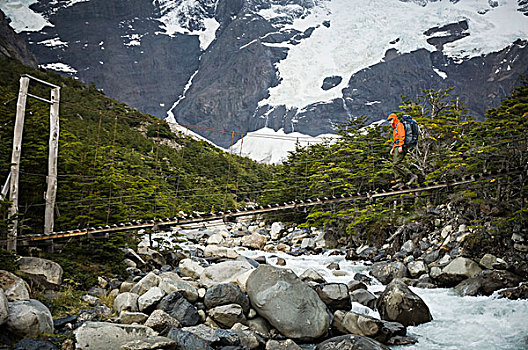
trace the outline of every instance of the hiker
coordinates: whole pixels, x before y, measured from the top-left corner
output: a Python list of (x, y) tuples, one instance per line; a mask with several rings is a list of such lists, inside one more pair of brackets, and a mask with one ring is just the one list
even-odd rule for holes
[(409, 185), (417, 180), (418, 177), (409, 170), (403, 163), (404, 158), (408, 151), (408, 147), (405, 143), (405, 129), (403, 123), (400, 122), (396, 114), (392, 113), (386, 118), (390, 122), (393, 129), (393, 138), (394, 142), (390, 152), (393, 157), (393, 169), (395, 177), (395, 183), (392, 187), (392, 189), (401, 189), (404, 185), (404, 181), (407, 177), (411, 179), (406, 183)]

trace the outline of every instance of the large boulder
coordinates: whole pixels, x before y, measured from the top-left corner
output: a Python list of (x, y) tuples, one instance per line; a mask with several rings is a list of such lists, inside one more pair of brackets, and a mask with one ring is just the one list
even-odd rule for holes
[(197, 324), (200, 320), (200, 316), (195, 306), (190, 303), (178, 292), (173, 292), (164, 297), (158, 304), (157, 309), (162, 310), (180, 322), (184, 326), (193, 326)]
[(124, 311), (120, 313), (119, 318), (119, 323), (126, 324), (134, 324), (132, 323), (142, 324), (147, 320), (149, 316), (147, 314), (140, 312), (132, 312)]
[(389, 321), (395, 321), (407, 326), (414, 326), (431, 321), (432, 317), (428, 307), (420, 297), (411, 291), (407, 285), (402, 280), (396, 279), (390, 283), (379, 297), (376, 303), (377, 308), (380, 315), (381, 319)]
[(184, 277), (189, 277), (195, 280), (199, 279), (205, 269), (199, 264), (196, 262), (190, 259), (184, 259), (179, 262), (179, 267), (180, 275)]
[(113, 306), (115, 310), (119, 313), (123, 311), (136, 312), (139, 310), (138, 303), (139, 295), (135, 293), (126, 292), (118, 295), (114, 300)]
[(517, 287), (522, 280), (522, 278), (510, 272), (502, 270), (484, 270), (479, 274), (461, 282), (455, 287), (455, 291), (462, 296), (472, 296), (483, 295), (488, 296), (500, 289)]
[(395, 336), (406, 336), (406, 327), (397, 322), (390, 322), (353, 312), (346, 312), (339, 310), (334, 313), (333, 326), (340, 332), (346, 334), (354, 334), (369, 337), (385, 343), (391, 338)]
[(376, 302), (377, 298), (374, 294), (369, 291), (365, 289), (360, 288), (350, 292), (350, 298), (352, 302), (356, 302), (369, 308), (373, 310), (376, 308)]
[(218, 306), (213, 308), (208, 311), (210, 316), (216, 323), (224, 328), (228, 328), (232, 327), (235, 323), (246, 323), (246, 319), (243, 310), (241, 306), (237, 304), (230, 304)]
[(342, 283), (327, 283), (325, 284), (320, 284), (314, 287), (314, 289), (317, 293), (321, 299), (332, 311), (339, 310), (351, 310), (351, 302), (349, 294), (347, 285)]
[(62, 282), (63, 269), (58, 263), (45, 259), (33, 257), (21, 257), (19, 260), (19, 272), (26, 278), (32, 282), (47, 289), (59, 289)]
[(283, 223), (279, 222), (275, 222), (271, 224), (270, 235), (272, 240), (276, 240), (280, 239), (281, 235), (281, 234), (285, 229), (285, 227)]
[(216, 284), (223, 283), (228, 283), (232, 281), (236, 280), (237, 276), (241, 275), (255, 268), (246, 260), (236, 260), (234, 261), (228, 261), (217, 264), (210, 266), (205, 269), (200, 277), (200, 282), (204, 285), (209, 288)]
[(418, 261), (413, 261), (408, 263), (407, 266), (409, 272), (412, 277), (415, 278), (427, 273), (428, 272), (428, 268), (424, 261), (422, 260), (416, 260)]
[(238, 349), (242, 350), (242, 348), (238, 347), (240, 344), (240, 340), (239, 336), (235, 333), (229, 330), (219, 328), (215, 329), (209, 327), (203, 324), (195, 326), (182, 328), (182, 330), (192, 333), (200, 338), (206, 342), (213, 347), (217, 348), (226, 349), (223, 347), (229, 347), (225, 350), (229, 349), (238, 350)]
[(4, 324), (7, 321), (8, 317), (8, 300), (3, 290), (0, 287), (0, 326)]
[(29, 286), (23, 279), (16, 275), (10, 272), (4, 270), (0, 270), (0, 289), (3, 289), (8, 300), (9, 301), (13, 301), (26, 300), (30, 299), (30, 290)]
[(9, 302), (8, 305), (8, 310), (7, 329), (18, 336), (36, 337), (41, 333), (53, 333), (54, 329), (52, 316), (47, 307), (37, 300), (30, 299), (21, 301)]
[(166, 295), (162, 289), (158, 287), (153, 287), (146, 292), (138, 298), (138, 305), (139, 311), (144, 312), (149, 312), (154, 309), (156, 304)]
[(199, 297), (197, 289), (194, 286), (187, 282), (182, 280), (176, 273), (170, 272), (166, 272), (159, 275), (160, 279), (159, 286), (165, 293), (165, 294), (169, 294), (173, 292), (180, 292), (185, 298), (191, 302), (195, 302)]
[(331, 338), (317, 345), (316, 350), (382, 350), (390, 350), (388, 347), (382, 344), (375, 340), (365, 337), (358, 335), (350, 334)]
[(407, 277), (408, 273), (406, 266), (401, 262), (397, 261), (395, 262), (380, 262), (372, 265), (371, 270), (371, 274), (383, 284), (385, 285), (391, 282), (393, 279)]
[(249, 248), (257, 249), (262, 250), (266, 244), (267, 240), (265, 236), (255, 232), (250, 235), (246, 236), (243, 237), (242, 242), (242, 246)]
[(249, 300), (247, 297), (238, 286), (231, 283), (221, 283), (223, 284), (218, 284), (208, 289), (205, 295), (204, 299), (204, 303), (207, 308), (210, 309), (218, 306), (230, 304), (237, 304), (241, 306), (246, 314), (249, 310)]
[(439, 276), (436, 278), (439, 282), (441, 284), (445, 286), (453, 286), (465, 279), (473, 277), (479, 274), (482, 270), (477, 263), (470, 259), (462, 257), (458, 257), (452, 261), (446, 266), (442, 270)]
[(317, 339), (326, 333), (330, 325), (330, 318), (325, 305), (314, 290), (301, 281), (291, 270), (282, 269), (267, 265), (260, 265), (249, 277), (247, 283), (247, 293), (252, 305), (259, 314), (270, 322), (280, 333), (289, 338), (303, 340)]
[(172, 328), (167, 335), (168, 338), (176, 342), (178, 350), (214, 350), (212, 346), (207, 342), (192, 332), (177, 328)]
[(159, 286), (161, 279), (160, 277), (152, 272), (150, 272), (139, 281), (134, 286), (130, 291), (132, 293), (138, 294), (140, 296), (142, 295), (152, 288), (155, 287)]
[(82, 350), (105, 349), (121, 349), (122, 346), (134, 340), (140, 340), (158, 335), (151, 328), (140, 325), (128, 325), (103, 322), (92, 322), (90, 321), (85, 323), (74, 331), (76, 342), (76, 349)]
[(162, 335), (166, 335), (171, 328), (181, 328), (181, 323), (177, 320), (162, 310), (156, 309), (152, 313), (145, 322), (144, 325), (151, 328), (155, 331)]
[(234, 259), (238, 257), (238, 253), (233, 249), (222, 246), (210, 244), (205, 247), (204, 252), (204, 257), (209, 258), (225, 258)]

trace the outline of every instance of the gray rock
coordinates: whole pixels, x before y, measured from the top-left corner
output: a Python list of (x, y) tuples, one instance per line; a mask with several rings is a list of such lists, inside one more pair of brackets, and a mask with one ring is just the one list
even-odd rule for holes
[(428, 322), (432, 320), (432, 317), (428, 308), (421, 298), (410, 290), (405, 283), (398, 279), (395, 279), (390, 283), (379, 297), (376, 303), (377, 308), (382, 320), (395, 321), (407, 326), (413, 326)]
[(7, 321), (8, 317), (8, 300), (2, 288), (0, 288), (0, 326), (4, 324)]
[(247, 292), (252, 305), (259, 314), (266, 319), (281, 333), (288, 338), (297, 339), (316, 339), (325, 334), (330, 324), (330, 318), (326, 310), (326, 306), (314, 291), (304, 283), (290, 270), (277, 268), (267, 265), (261, 265), (251, 274), (247, 282)]
[(246, 319), (244, 315), (244, 312), (241, 306), (237, 304), (229, 304), (215, 307), (209, 310), (209, 314), (216, 323), (225, 328), (231, 328), (234, 324), (239, 323), (246, 324)]
[(315, 286), (314, 290), (315, 290), (321, 299), (332, 311), (339, 310), (350, 310), (351, 306), (351, 302), (350, 297), (348, 292), (348, 288), (346, 284), (338, 283), (328, 283)]
[(283, 223), (279, 222), (273, 222), (271, 226), (270, 235), (272, 240), (277, 240), (280, 238), (281, 234), (285, 229), (285, 227)]
[(152, 310), (155, 306), (166, 294), (161, 288), (157, 287), (153, 287), (146, 292), (138, 298), (138, 305), (139, 311), (144, 312), (142, 311), (148, 312)]
[(406, 328), (401, 324), (397, 322), (390, 322), (376, 319), (372, 317), (352, 312), (346, 312), (339, 310), (334, 313), (334, 319), (333, 326), (342, 333), (347, 334), (355, 334), (372, 338), (380, 342), (385, 343), (391, 338), (395, 336), (406, 336)]
[(400, 252), (401, 252), (407, 255), (412, 254), (416, 247), (413, 241), (411, 240), (407, 240), (402, 246), (400, 250)]
[(158, 304), (157, 308), (164, 311), (177, 320), (184, 326), (194, 326), (200, 321), (200, 317), (197, 310), (195, 306), (188, 302), (181, 294), (177, 292), (173, 292), (164, 297)]
[(172, 328), (167, 335), (168, 338), (176, 342), (177, 348), (179, 350), (215, 350), (207, 342), (194, 333), (177, 328)]
[(146, 265), (146, 263), (133, 249), (129, 248), (122, 248), (123, 252), (124, 252), (126, 257), (134, 262), (136, 266), (132, 266), (133, 268), (137, 267), (141, 268)]
[(76, 342), (76, 349), (84, 350), (101, 349), (121, 349), (121, 346), (135, 340), (141, 340), (150, 337), (156, 336), (156, 333), (149, 327), (138, 325), (127, 325), (102, 322), (89, 322), (91, 321), (85, 323), (74, 331)]
[(160, 275), (161, 281), (160, 279), (159, 287), (167, 294), (174, 292), (180, 292), (188, 301), (193, 302), (199, 299), (198, 290), (193, 286), (189, 283), (182, 280), (178, 280), (173, 276), (179, 276), (176, 274), (171, 272), (167, 272)]
[(179, 269), (181, 276), (188, 277), (189, 277), (195, 280), (199, 279), (203, 272), (204, 272), (204, 268), (201, 265), (194, 261), (190, 259), (184, 259), (180, 261), (179, 265)]
[(204, 303), (207, 308), (210, 309), (218, 306), (230, 304), (236, 304), (240, 305), (246, 314), (249, 310), (249, 300), (247, 297), (238, 286), (231, 283), (222, 283), (211, 287), (207, 291), (204, 298)]
[(240, 340), (241, 346), (245, 349), (251, 349), (249, 350), (259, 349), (263, 347), (265, 343), (263, 339), (257, 334), (247, 327), (239, 323), (233, 326), (230, 331), (231, 331), (237, 334)]
[(358, 335), (346, 335), (335, 337), (328, 339), (317, 345), (316, 350), (381, 350), (390, 350), (388, 347), (382, 344), (375, 340), (365, 337)]
[(428, 272), (428, 269), (426, 264), (421, 260), (416, 260), (418, 261), (413, 261), (409, 263), (408, 263), (407, 267), (409, 272), (411, 276), (415, 278), (419, 276)]
[(119, 318), (119, 322), (122, 324), (134, 324), (132, 323), (142, 324), (147, 320), (149, 316), (147, 314), (140, 312), (133, 312), (123, 311), (122, 313), (121, 311)]
[(32, 257), (22, 257), (18, 260), (19, 266), (19, 272), (26, 278), (30, 280), (34, 283), (47, 289), (59, 289), (62, 282), (63, 269), (60, 265), (52, 261), (40, 258)]
[(25, 338), (18, 342), (15, 347), (14, 350), (58, 350), (58, 347), (54, 344), (46, 340), (30, 338)]
[(438, 250), (434, 250), (430, 252), (423, 255), (423, 259), (426, 264), (430, 264), (439, 259), (440, 251)]
[(487, 269), (492, 270), (490, 269), (494, 269), (498, 268), (495, 266), (500, 265), (504, 265), (502, 266), (506, 265), (505, 261), (496, 257), (496, 256), (493, 255), (488, 253), (481, 258), (479, 262), (481, 266), (483, 266)]
[(462, 296), (472, 296), (483, 295), (488, 296), (501, 289), (508, 288), (512, 288), (518, 286), (522, 279), (521, 277), (507, 271), (499, 270), (485, 270), (477, 275), (461, 282), (455, 287), (455, 291)]
[(118, 295), (114, 300), (113, 306), (115, 310), (119, 313), (123, 311), (136, 312), (139, 310), (138, 303), (139, 294), (129, 292), (125, 292)]
[(265, 236), (255, 232), (250, 235), (246, 236), (244, 236), (242, 242), (242, 246), (254, 249), (257, 249), (262, 250), (266, 244), (267, 240)]
[(157, 309), (152, 312), (152, 313), (145, 322), (144, 325), (151, 328), (155, 331), (162, 335), (166, 335), (171, 328), (181, 328), (181, 324), (179, 321), (168, 314), (165, 311)]
[(250, 329), (263, 337), (267, 339), (271, 337), (271, 331), (273, 328), (268, 321), (264, 318), (259, 316), (255, 318), (247, 320), (247, 324)]
[(305, 270), (299, 277), (302, 281), (306, 282), (325, 283), (326, 283), (326, 281), (324, 277), (318, 272), (310, 268), (310, 269)]
[(195, 326), (182, 328), (182, 330), (188, 332), (192, 333), (200, 338), (210, 345), (216, 348), (221, 348), (222, 346), (233, 347), (237, 349), (240, 344), (240, 340), (239, 336), (235, 333), (231, 331), (223, 329), (213, 329), (203, 324)]
[(352, 292), (358, 289), (367, 289), (367, 286), (362, 282), (355, 280), (350, 280), (347, 284), (347, 285), (349, 292)]
[(160, 336), (149, 337), (144, 339), (131, 341), (121, 346), (121, 350), (177, 350), (176, 342), (168, 338)]
[(249, 271), (255, 269), (249, 262), (240, 260), (236, 260), (234, 261), (228, 261), (217, 264), (210, 266), (205, 269), (200, 277), (200, 282), (209, 288), (216, 284), (223, 283), (228, 283), (235, 280), (239, 276)]
[(315, 240), (312, 238), (304, 238), (301, 243), (301, 249), (314, 249), (316, 246)]
[(150, 272), (139, 281), (136, 284), (131, 290), (130, 292), (133, 293), (137, 294), (140, 296), (142, 295), (152, 288), (155, 287), (159, 286), (160, 281), (161, 281), (160, 277), (153, 273), (154, 272)]
[(351, 292), (350, 293), (350, 298), (352, 302), (356, 302), (360, 304), (368, 307), (373, 310), (375, 310), (376, 306), (376, 300), (377, 300), (376, 296), (367, 290), (365, 289), (357, 289)]
[(372, 265), (371, 270), (371, 274), (383, 284), (389, 284), (393, 279), (407, 277), (408, 273), (406, 266), (402, 263), (398, 261), (394, 262), (380, 262)]
[(436, 278), (442, 285), (447, 286), (453, 286), (465, 279), (478, 275), (482, 270), (473, 260), (466, 258), (462, 257), (458, 257), (452, 261), (446, 266), (442, 270), (441, 274)]
[(266, 350), (301, 350), (303, 349), (292, 340), (290, 339), (286, 339), (288, 340), (269, 340), (266, 344)]
[(0, 270), (0, 289), (3, 289), (8, 300), (8, 301), (12, 301), (27, 300), (30, 298), (30, 290), (29, 286), (23, 279), (16, 275), (10, 272), (4, 270)]
[(120, 293), (130, 292), (135, 285), (135, 283), (133, 282), (129, 282), (125, 281), (120, 285), (119, 290)]
[(41, 333), (53, 333), (54, 330), (52, 316), (47, 307), (37, 300), (30, 299), (21, 301), (9, 302), (8, 305), (8, 318), (6, 324), (8, 330), (17, 335), (23, 337), (36, 337)]

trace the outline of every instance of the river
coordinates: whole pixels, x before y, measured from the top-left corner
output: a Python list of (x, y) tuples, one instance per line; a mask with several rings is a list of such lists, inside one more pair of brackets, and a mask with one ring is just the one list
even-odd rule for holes
[[(417, 337), (419, 342), (414, 345), (390, 347), (394, 349), (446, 350), (453, 349), (475, 350), (500, 349), (508, 350), (521, 349), (528, 349), (528, 300), (513, 300), (498, 298), (494, 295), (490, 297), (462, 297), (456, 294), (453, 289), (438, 288), (432, 289), (423, 289), (411, 287), (412, 291), (419, 295), (428, 306), (433, 317), (433, 321), (425, 324), (408, 328), (408, 335)], [(356, 273), (362, 273), (370, 276), (368, 263), (346, 261), (344, 255), (330, 255), (330, 251), (321, 255), (313, 255), (293, 256), (285, 253), (267, 252), (240, 248), (236, 251), (241, 255), (251, 258), (265, 256), (268, 263), (275, 266), (278, 256), (286, 261), (286, 266), (278, 266), (293, 270), (297, 275), (301, 275), (306, 269), (311, 268), (317, 271), (329, 282), (348, 283)], [(352, 311), (379, 318), (379, 313), (354, 302)], [(384, 290), (384, 286), (373, 278), (373, 283), (367, 288), (374, 293)], [(339, 264), (340, 268), (339, 273), (326, 267), (333, 262)], [(159, 233), (158, 237), (169, 238), (171, 233)]]

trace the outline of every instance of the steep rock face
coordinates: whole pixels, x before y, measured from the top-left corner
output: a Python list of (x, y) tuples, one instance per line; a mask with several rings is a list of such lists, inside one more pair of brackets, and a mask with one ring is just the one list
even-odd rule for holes
[[(53, 25), (38, 32), (25, 32), (26, 39), (43, 67), (61, 71), (87, 82), (92, 81), (108, 94), (144, 111), (162, 118), (171, 113), (179, 123), (196, 127), (192, 130), (227, 148), (244, 133), (267, 127), (289, 133), (295, 131), (314, 136), (337, 131), (335, 126), (349, 117), (364, 115), (375, 121), (398, 107), (401, 95), (413, 98), (424, 89), (443, 89), (455, 87), (450, 95), (463, 101), (475, 117), (483, 118), (487, 109), (494, 107), (520, 80), (519, 76), (528, 74), (528, 50), (526, 41), (520, 40), (485, 51), (470, 46), (494, 40), (482, 40), (482, 28), (496, 27), (496, 23), (483, 24), (497, 7), (508, 6), (512, 13), (528, 14), (526, 1), (518, 0), (516, 4), (491, 1), (471, 9), (468, 16), (450, 16), (450, 20), (429, 21), (426, 27), (424, 15), (430, 16), (441, 2), (425, 0), (403, 0), (384, 3), (384, 15), (411, 12), (409, 19), (423, 18), (409, 24), (409, 32), (394, 30), (389, 36), (361, 30), (379, 25), (383, 19), (371, 21), (379, 6), (362, 4), (359, 12), (340, 1), (304, 0), (198, 0), (191, 2), (160, 0), (92, 0), (80, 2), (62, 2), (44, 0), (32, 5), (31, 9), (43, 15)], [(340, 27), (346, 28), (339, 35), (361, 38), (358, 42), (342, 39), (343, 43), (369, 44), (365, 47), (334, 47), (321, 45), (321, 33)], [(310, 57), (319, 56), (329, 59), (316, 61), (317, 69), (309, 64), (293, 80), (282, 70), (284, 61), (305, 64)], [(297, 95), (297, 87), (302, 90), (304, 76), (317, 76), (309, 89), (310, 100), (300, 91), (302, 103), (282, 104), (284, 94)], [(324, 17), (332, 13), (367, 13), (358, 20), (340, 21), (336, 16)], [(363, 59), (344, 70), (336, 61), (350, 62), (355, 56), (368, 56), (368, 64)], [(453, 13), (455, 6), (472, 6), (453, 0), (440, 4)], [(293, 89), (281, 90), (283, 95), (279, 99), (273, 88), (291, 84)], [(295, 50), (316, 44), (314, 51)], [(463, 48), (453, 54), (453, 45)], [(235, 135), (217, 129), (238, 131)], [(526, 40), (527, 32), (518, 35)]]
[(3, 11), (0, 9), (0, 54), (4, 55), (8, 57), (16, 59), (20, 61), (26, 65), (36, 68), (37, 67), (37, 63), (36, 59), (30, 51), (26, 45), (23, 39), (19, 37), (9, 25), (9, 22), (6, 17)]
[(52, 1), (45, 0), (31, 7), (37, 11), (47, 14), (54, 27), (45, 27), (41, 32), (27, 32), (27, 40), (43, 67), (53, 67), (53, 63), (61, 62), (71, 67), (62, 70), (73, 75), (86, 82), (93, 82), (107, 94), (153, 115), (163, 116), (174, 100), (183, 90), (191, 75), (197, 70), (200, 51), (199, 37), (176, 34), (172, 38), (166, 35), (156, 35), (160, 31), (159, 22), (152, 16), (162, 10), (148, 0), (133, 0), (124, 2), (117, 0), (93, 0), (78, 3), (70, 7), (55, 9)]
[[(173, 110), (178, 122), (212, 128), (248, 131), (250, 119), (253, 115), (258, 102), (266, 97), (268, 87), (277, 84), (273, 63), (277, 60), (277, 54), (270, 48), (263, 45), (262, 41), (258, 38), (265, 35), (273, 30), (270, 24), (260, 17), (247, 17), (238, 15), (236, 19), (227, 24), (213, 46), (202, 57), (198, 73), (193, 77), (192, 84), (185, 96)], [(224, 135), (209, 131), (203, 131), (202, 135), (213, 140), (222, 146), (228, 146), (232, 135)]]

